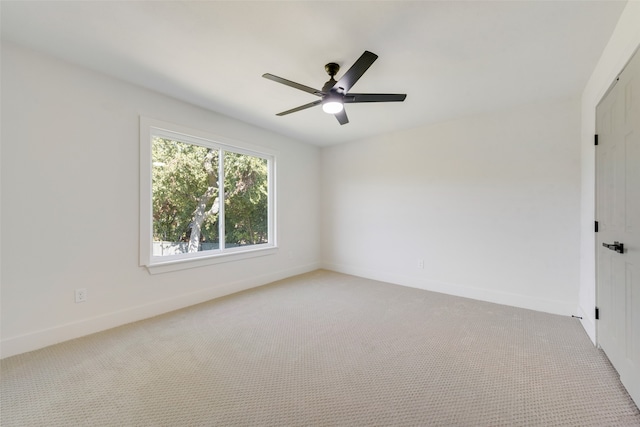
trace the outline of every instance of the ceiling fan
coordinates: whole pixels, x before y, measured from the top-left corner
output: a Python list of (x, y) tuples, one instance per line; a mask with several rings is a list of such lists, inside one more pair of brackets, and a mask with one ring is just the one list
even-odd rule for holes
[(313, 102), (276, 114), (278, 116), (282, 116), (322, 104), (322, 108), (326, 113), (334, 114), (340, 124), (343, 125), (349, 122), (343, 103), (381, 102), (401, 102), (405, 100), (407, 94), (348, 93), (350, 89), (362, 76), (379, 56), (366, 50), (344, 75), (337, 82), (333, 77), (338, 73), (340, 66), (335, 63), (327, 63), (324, 68), (331, 78), (324, 85), (321, 90), (316, 89), (267, 73), (261, 76), (268, 79), (312, 94), (321, 98)]

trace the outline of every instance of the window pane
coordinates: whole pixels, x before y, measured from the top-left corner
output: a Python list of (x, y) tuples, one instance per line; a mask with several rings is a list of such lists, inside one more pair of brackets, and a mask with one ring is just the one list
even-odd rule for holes
[(224, 162), (225, 180), (225, 247), (233, 247), (268, 243), (268, 163), (266, 159), (248, 155), (229, 152), (225, 152)]
[(152, 137), (152, 194), (153, 216), (153, 256), (165, 256), (211, 250), (219, 248), (219, 199), (218, 178), (219, 150), (159, 137)]

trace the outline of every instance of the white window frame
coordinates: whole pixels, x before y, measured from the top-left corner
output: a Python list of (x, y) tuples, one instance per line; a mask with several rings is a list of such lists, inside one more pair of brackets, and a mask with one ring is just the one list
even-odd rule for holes
[[(161, 273), (275, 254), (277, 250), (276, 213), (276, 152), (239, 141), (174, 124), (141, 116), (140, 121), (140, 265), (146, 267), (151, 274)], [(220, 165), (222, 169), (225, 151), (259, 157), (268, 160), (268, 243), (230, 248), (224, 248), (224, 244), (218, 249), (166, 256), (153, 256), (152, 157), (152, 143), (154, 135), (209, 148), (222, 150)], [(220, 217), (224, 219), (224, 192), (221, 188)], [(224, 229), (220, 229), (221, 244), (224, 238)]]

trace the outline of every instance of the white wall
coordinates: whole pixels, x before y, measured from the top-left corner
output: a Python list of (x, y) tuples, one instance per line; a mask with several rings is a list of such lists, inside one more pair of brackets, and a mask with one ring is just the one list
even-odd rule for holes
[[(515, 110), (462, 119), (323, 149), (321, 161), (323, 266), (334, 270), (410, 286), (565, 315), (576, 314), (579, 268), (579, 199), (580, 195), (579, 144), (579, 104), (577, 99), (523, 107)], [(419, 267), (419, 259), (424, 259), (424, 269)]]
[[(318, 224), (319, 149), (78, 67), (5, 43), (2, 47), (2, 231), (2, 353), (4, 357), (150, 316), (317, 268), (320, 250)], [(278, 151), (278, 215), (280, 251), (275, 255), (152, 276), (138, 264), (139, 238), (139, 115), (160, 119)], [(88, 302), (74, 304), (74, 288), (88, 288)]]
[(622, 14), (615, 30), (592, 74), (582, 94), (581, 159), (581, 216), (580, 273), (579, 306), (583, 325), (592, 341), (596, 341), (595, 315), (594, 310), (596, 303), (595, 268), (595, 236), (594, 232), (595, 210), (595, 147), (593, 141), (593, 137), (596, 131), (595, 126), (595, 113), (597, 105), (613, 82), (640, 44), (640, 1), (629, 1)]

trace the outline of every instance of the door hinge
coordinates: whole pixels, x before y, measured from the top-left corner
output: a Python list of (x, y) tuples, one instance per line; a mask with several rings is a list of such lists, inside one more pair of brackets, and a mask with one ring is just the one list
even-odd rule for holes
[(598, 320), (599, 320), (599, 308), (597, 307), (595, 307), (595, 319)]
[(595, 227), (594, 227), (596, 234), (599, 230), (599, 226), (598, 221), (595, 221)]
[(595, 134), (594, 137), (594, 145), (597, 146), (598, 144), (598, 134)]

